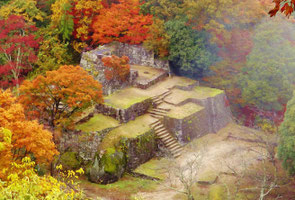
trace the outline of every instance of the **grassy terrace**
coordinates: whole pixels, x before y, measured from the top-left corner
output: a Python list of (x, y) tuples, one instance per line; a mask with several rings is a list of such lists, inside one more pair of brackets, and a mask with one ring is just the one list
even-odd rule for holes
[(126, 109), (135, 104), (143, 101), (153, 96), (158, 95), (165, 92), (170, 88), (176, 85), (183, 86), (187, 86), (192, 84), (196, 82), (193, 80), (182, 77), (174, 77), (172, 78), (167, 78), (163, 81), (159, 82), (159, 83), (152, 86), (145, 90), (133, 87), (123, 89), (116, 92), (104, 98), (106, 106), (107, 105), (116, 108), (122, 109)]
[(134, 138), (147, 132), (151, 129), (149, 125), (151, 123), (155, 121), (156, 120), (148, 115), (144, 115), (139, 117), (138, 117), (134, 120), (122, 125), (120, 127), (116, 128), (109, 132), (103, 140), (99, 147), (100, 149), (101, 150), (106, 149), (112, 147), (119, 142), (121, 138), (125, 137), (126, 138)]
[(188, 103), (182, 106), (177, 107), (173, 107), (167, 114), (168, 117), (179, 119), (182, 119), (191, 115), (205, 108), (194, 103)]
[(172, 94), (166, 98), (164, 99), (167, 101), (174, 104), (178, 104), (190, 98), (197, 99), (205, 99), (216, 96), (217, 95), (223, 93), (223, 91), (218, 89), (197, 86), (191, 91), (186, 91), (178, 89), (174, 89), (172, 90)]
[(166, 174), (165, 173), (167, 169), (167, 166), (169, 166), (170, 162), (167, 158), (161, 158), (160, 160), (155, 158), (154, 158), (136, 168), (135, 172), (143, 174), (151, 177), (158, 178), (162, 180), (166, 178)]
[(106, 105), (110, 106), (115, 108), (126, 109), (135, 104), (141, 102), (150, 98), (150, 96), (141, 92), (141, 91), (136, 88), (127, 88), (122, 90), (121, 90), (114, 93), (110, 95), (105, 97), (104, 100)]
[(118, 121), (111, 117), (103, 115), (104, 114), (95, 114), (90, 120), (84, 123), (80, 124), (76, 126), (76, 129), (78, 129), (84, 132), (100, 131), (105, 129), (110, 128), (116, 127), (120, 125)]

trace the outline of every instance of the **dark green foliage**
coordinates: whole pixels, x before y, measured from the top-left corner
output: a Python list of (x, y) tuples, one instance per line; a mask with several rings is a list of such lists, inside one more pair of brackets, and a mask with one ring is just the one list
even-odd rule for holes
[(0, 3), (0, 7), (8, 3), (10, 0), (1, 0)]
[(291, 175), (295, 175), (295, 95), (293, 95), (293, 98), (288, 102), (284, 120), (282, 124), (281, 124), (279, 128), (280, 140), (278, 152), (279, 158), (283, 160), (283, 166)]
[(255, 31), (254, 42), (254, 46), (251, 53), (247, 56), (247, 63), (245, 68), (243, 68), (243, 75), (239, 78), (240, 85), (242, 92), (242, 97), (247, 105), (253, 105), (264, 110), (282, 110), (284, 104), (291, 98), (292, 92), (292, 83), (295, 77), (295, 58), (294, 60), (295, 49), (291, 44), (284, 36), (288, 30), (288, 25), (271, 21), (267, 21), (259, 25)]
[(170, 54), (168, 58), (171, 63), (173, 68), (181, 73), (195, 77), (202, 77), (203, 74), (208, 71), (208, 68), (212, 63), (214, 61), (213, 56), (206, 46), (208, 44), (206, 34), (205, 32), (195, 30), (187, 24), (187, 18), (177, 19), (171, 20), (165, 23), (165, 27), (167, 32), (170, 36)]

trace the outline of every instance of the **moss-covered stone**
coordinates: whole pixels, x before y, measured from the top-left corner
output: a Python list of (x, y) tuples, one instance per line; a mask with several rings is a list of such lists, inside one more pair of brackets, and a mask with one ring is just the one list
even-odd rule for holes
[(89, 177), (90, 181), (101, 184), (107, 184), (112, 183), (119, 180), (122, 176), (125, 170), (126, 164), (126, 158), (123, 152), (116, 150), (113, 148), (108, 148), (99, 161), (96, 156), (95, 161), (93, 166), (90, 170), (90, 174)]
[(59, 160), (58, 163), (62, 165), (64, 169), (79, 169), (77, 168), (81, 167), (82, 160), (81, 159), (76, 152), (66, 152), (61, 155)]

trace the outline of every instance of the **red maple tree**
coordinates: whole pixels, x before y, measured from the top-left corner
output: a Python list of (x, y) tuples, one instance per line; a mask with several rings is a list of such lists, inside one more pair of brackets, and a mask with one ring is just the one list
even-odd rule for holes
[(149, 27), (152, 23), (152, 15), (145, 15), (140, 14), (140, 4), (138, 0), (131, 1), (129, 0), (120, 0), (120, 3), (116, 4), (113, 3), (110, 8), (104, 8), (100, 10), (100, 15), (96, 16), (93, 22), (92, 26), (94, 33), (92, 36), (93, 43), (102, 44), (109, 43), (113, 41), (117, 41), (125, 43), (135, 44), (139, 44), (143, 42), (146, 38), (148, 34)]
[(106, 67), (105, 71), (104, 72), (106, 79), (110, 81), (113, 80), (126, 81), (127, 78), (130, 72), (129, 58), (127, 56), (119, 57), (113, 55), (110, 57), (104, 57), (103, 56), (102, 61)]
[(275, 3), (275, 7), (271, 10), (269, 11), (269, 15), (272, 17), (276, 15), (279, 11), (283, 13), (287, 16), (289, 17), (294, 11), (295, 5), (295, 0), (274, 0), (273, 2)]
[(5, 88), (7, 87), (16, 85), (18, 87), (20, 82), (22, 81), (24, 77), (32, 68), (32, 64), (36, 62), (37, 58), (36, 53), (39, 46), (40, 37), (38, 40), (34, 34), (37, 30), (36, 26), (27, 24), (22, 16), (12, 15), (7, 19), (0, 20), (0, 54), (4, 54), (4, 64), (0, 65), (0, 86)]

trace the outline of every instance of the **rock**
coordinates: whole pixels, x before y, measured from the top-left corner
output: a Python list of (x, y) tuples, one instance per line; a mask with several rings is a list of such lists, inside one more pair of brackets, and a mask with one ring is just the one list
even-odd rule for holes
[(126, 164), (126, 158), (123, 152), (118, 151), (113, 148), (110, 148), (106, 150), (106, 151), (98, 161), (97, 157), (96, 156), (95, 161), (93, 167), (90, 169), (89, 180), (96, 183), (103, 184), (107, 184), (115, 182), (119, 180), (122, 176), (125, 170)]

